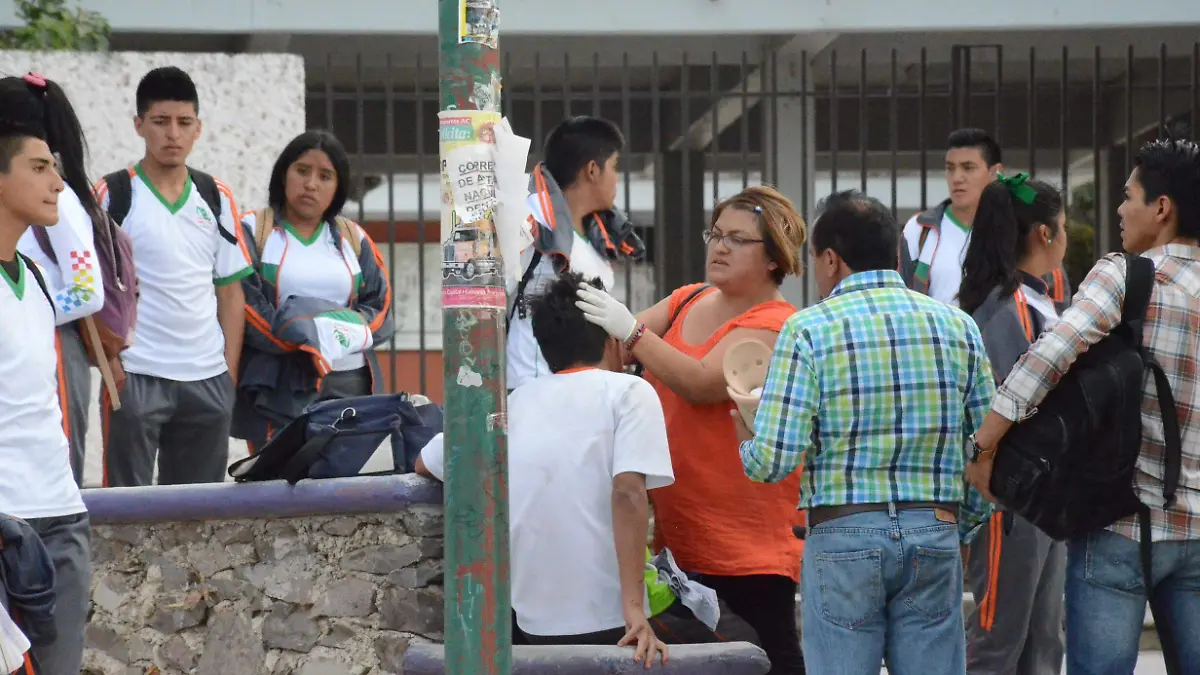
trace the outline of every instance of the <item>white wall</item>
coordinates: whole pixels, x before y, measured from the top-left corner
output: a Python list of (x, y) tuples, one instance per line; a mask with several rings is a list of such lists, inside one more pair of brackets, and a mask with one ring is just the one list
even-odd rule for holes
[(157, 66), (174, 65), (186, 70), (197, 84), (203, 129), (188, 163), (223, 180), (234, 192), (240, 210), (256, 208), (265, 200), (269, 172), (279, 151), (293, 137), (305, 129), (305, 70), (301, 56), (266, 54), (240, 55), (179, 53), (133, 53), (85, 54), (69, 52), (22, 52), (0, 51), (0, 74), (21, 75), (32, 70), (58, 82), (68, 93), (83, 125), (90, 148), (89, 176), (94, 180), (142, 157), (144, 145), (133, 129), (136, 85), (144, 74)]

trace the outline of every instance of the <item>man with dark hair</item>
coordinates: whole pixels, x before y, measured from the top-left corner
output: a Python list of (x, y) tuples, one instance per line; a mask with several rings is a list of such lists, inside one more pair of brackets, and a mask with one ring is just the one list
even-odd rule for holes
[[(1164, 428), (1153, 379), (1148, 377), (1143, 393), (1141, 447), (1134, 484), (1139, 500), (1149, 508), (1153, 589), (1145, 589), (1140, 558), (1141, 533), (1137, 514), (1121, 520), (1104, 529), (1068, 542), (1066, 591), (1068, 673), (1132, 673), (1137, 660), (1146, 604), (1152, 592), (1168, 611), (1155, 621), (1169, 621), (1175, 644), (1163, 646), (1189, 674), (1200, 664), (1200, 491), (1200, 371), (1200, 338), (1196, 335), (1200, 320), (1200, 145), (1183, 139), (1148, 142), (1138, 151), (1119, 211), (1123, 249), (1153, 260), (1156, 274), (1142, 335), (1145, 350), (1162, 366), (1175, 398), (1182, 438), (1182, 461), (1176, 502), (1165, 506), (1162, 495), (1166, 471)], [(992, 410), (974, 438), (981, 458), (968, 469), (973, 484), (986, 489), (999, 442), (1014, 423), (1033, 413), (1077, 358), (1121, 323), (1128, 273), (1125, 256), (1117, 252), (1101, 258), (1080, 285), (1073, 303), (1016, 364), (998, 390)]]
[(532, 242), (521, 254), (521, 280), (508, 276), (510, 298), (508, 343), (507, 387), (512, 390), (529, 380), (552, 372), (539, 351), (529, 320), (528, 302), (554, 281), (559, 271), (570, 270), (601, 279), (606, 288), (613, 289), (616, 279), (612, 266), (613, 261), (641, 259), (645, 252), (643, 243), (633, 230), (633, 225), (615, 206), (619, 170), (617, 164), (625, 142), (620, 131), (609, 121), (593, 117), (574, 117), (561, 122), (546, 138), (542, 161), (533, 170), (528, 203), (531, 213), (528, 220)]
[[(88, 513), (72, 474), (68, 441), (64, 433), (58, 397), (55, 310), (42, 275), (34, 262), (17, 252), (17, 242), (29, 227), (52, 226), (59, 222), (58, 199), (65, 187), (39, 122), (15, 123), (10, 118), (0, 122), (0, 278), (0, 315), (5, 323), (0, 329), (0, 429), (0, 529), (4, 540), (0, 544), (0, 598), (33, 643), (30, 663), (18, 671), (26, 675), (64, 675), (80, 673), (84, 634), (89, 608), (91, 575)], [(25, 534), (41, 542), (21, 540)], [(15, 559), (18, 569), (8, 568)]]
[(877, 201), (854, 192), (841, 192), (823, 201), (811, 233), (811, 264), (823, 301), (791, 316), (778, 337), (752, 435), (734, 414), (743, 442), (740, 449), (745, 472), (753, 480), (776, 483), (804, 463), (801, 505), (809, 511), (801, 586), (804, 658), (810, 672), (832, 675), (876, 672), (885, 657), (893, 672), (961, 675), (965, 668), (960, 545), (972, 539), (991, 509), (977, 492), (967, 491), (963, 476), (966, 438), (977, 428), (995, 390), (981, 335), (969, 315), (906, 288), (897, 271), (897, 229), (888, 209)]
[(189, 168), (185, 162), (201, 132), (197, 89), (188, 74), (176, 67), (161, 67), (148, 72), (137, 87), (135, 129), (145, 142), (145, 156), (135, 166), (108, 175), (95, 188), (102, 205), (132, 237), (140, 289), (134, 343), (121, 354), (121, 407), (114, 410), (106, 394), (102, 394), (105, 486), (150, 485), (157, 456), (160, 484), (222, 482), (227, 466), (230, 423), (244, 329), (244, 298), (240, 280), (252, 272), (231, 189), (207, 174)]
[(983, 190), (1002, 170), (1000, 146), (985, 130), (972, 128), (953, 131), (948, 138), (948, 149), (945, 156), (945, 175), (949, 197), (931, 209), (913, 216), (904, 227), (901, 272), (910, 288), (921, 291), (940, 301), (957, 306), (957, 295), (961, 281), (961, 270), (976, 209)]
[[(949, 197), (934, 207), (913, 216), (903, 228), (900, 252), (900, 272), (907, 286), (948, 304), (959, 306), (957, 297), (962, 278), (962, 265), (970, 238), (972, 225), (983, 189), (1003, 171), (1001, 147), (984, 129), (966, 128), (953, 131), (947, 139), (948, 150), (945, 156), (945, 174)], [(1064, 270), (1060, 269), (1045, 277), (1051, 295), (1060, 312), (1070, 303), (1070, 286)]]

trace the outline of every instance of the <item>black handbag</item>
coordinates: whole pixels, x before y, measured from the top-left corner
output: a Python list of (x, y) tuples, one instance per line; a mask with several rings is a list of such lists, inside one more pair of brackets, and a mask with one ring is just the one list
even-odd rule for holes
[[(443, 429), (443, 411), (440, 405), (430, 403), (414, 404), (407, 393), (395, 393), (327, 400), (315, 403), (278, 433), (255, 454), (229, 466), (229, 475), (239, 482), (284, 479), (293, 485), (302, 479), (336, 478), (371, 474), (408, 473), (414, 470), (415, 462), (425, 444)], [(383, 464), (383, 469), (375, 469), (371, 464)]]

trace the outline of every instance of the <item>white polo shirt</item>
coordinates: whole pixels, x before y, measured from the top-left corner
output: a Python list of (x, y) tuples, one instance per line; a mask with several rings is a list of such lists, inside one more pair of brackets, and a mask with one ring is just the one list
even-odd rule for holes
[[(261, 258), (263, 276), (277, 288), (279, 303), (293, 296), (317, 298), (348, 307), (362, 283), (362, 270), (351, 244), (343, 239), (340, 251), (335, 245), (329, 223), (322, 223), (308, 239), (301, 236), (285, 221), (282, 227), (275, 227), (266, 240)], [(373, 347), (373, 335), (363, 318), (355, 313), (346, 315), (337, 325), (330, 328), (330, 339), (321, 340), (331, 348), (322, 350), (323, 355), (330, 357), (332, 371), (347, 371), (363, 368), (366, 364), (364, 353)], [(356, 223), (351, 226), (364, 251), (370, 246), (366, 232)], [(254, 232), (257, 225), (256, 214), (250, 213), (241, 219), (245, 227)], [(318, 319), (318, 330), (324, 328)]]
[[(521, 631), (540, 636), (578, 635), (624, 626), (612, 516), (612, 479), (625, 472), (645, 474), (647, 490), (672, 485), (674, 478), (661, 403), (652, 386), (639, 377), (596, 369), (589, 369), (534, 378), (508, 395), (508, 441), (512, 602)], [(444, 477), (444, 454), (441, 435), (422, 450), (422, 462), (436, 477)]]
[[(140, 292), (133, 344), (121, 354), (125, 371), (179, 381), (198, 381), (214, 377), (228, 371), (224, 356), (224, 336), (218, 322), (215, 286), (236, 283), (253, 272), (230, 188), (217, 180), (221, 203), (220, 227), (236, 240), (231, 242), (222, 235), (209, 207), (188, 178), (179, 200), (169, 204), (150, 183), (138, 166), (132, 169), (132, 198), (130, 210), (122, 225), (132, 239)], [(109, 202), (108, 186), (102, 180), (96, 190), (106, 210)]]
[(22, 263), (16, 280), (0, 268), (0, 375), (0, 465), (0, 513), (27, 519), (65, 516), (87, 511), (75, 481), (70, 466), (68, 442), (64, 432), (58, 395), (57, 348), (54, 311), (30, 270)]

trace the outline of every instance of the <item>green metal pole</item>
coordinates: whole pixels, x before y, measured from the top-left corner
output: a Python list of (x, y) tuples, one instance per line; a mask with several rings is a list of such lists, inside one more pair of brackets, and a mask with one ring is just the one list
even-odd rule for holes
[(500, 119), (500, 56), (497, 43), (499, 15), (496, 0), (439, 0), (440, 92), (439, 138), (443, 181), (442, 230), (443, 252), (443, 348), (445, 407), (445, 675), (509, 675), (511, 671), (511, 641), (505, 367), (506, 303), (503, 271), (491, 211), (462, 211), (451, 186), (471, 185), (462, 201), (480, 205), (479, 196), (496, 181), (490, 164), (464, 160), (453, 152), (472, 145), (486, 157), (486, 144), (495, 140), (490, 127)]

